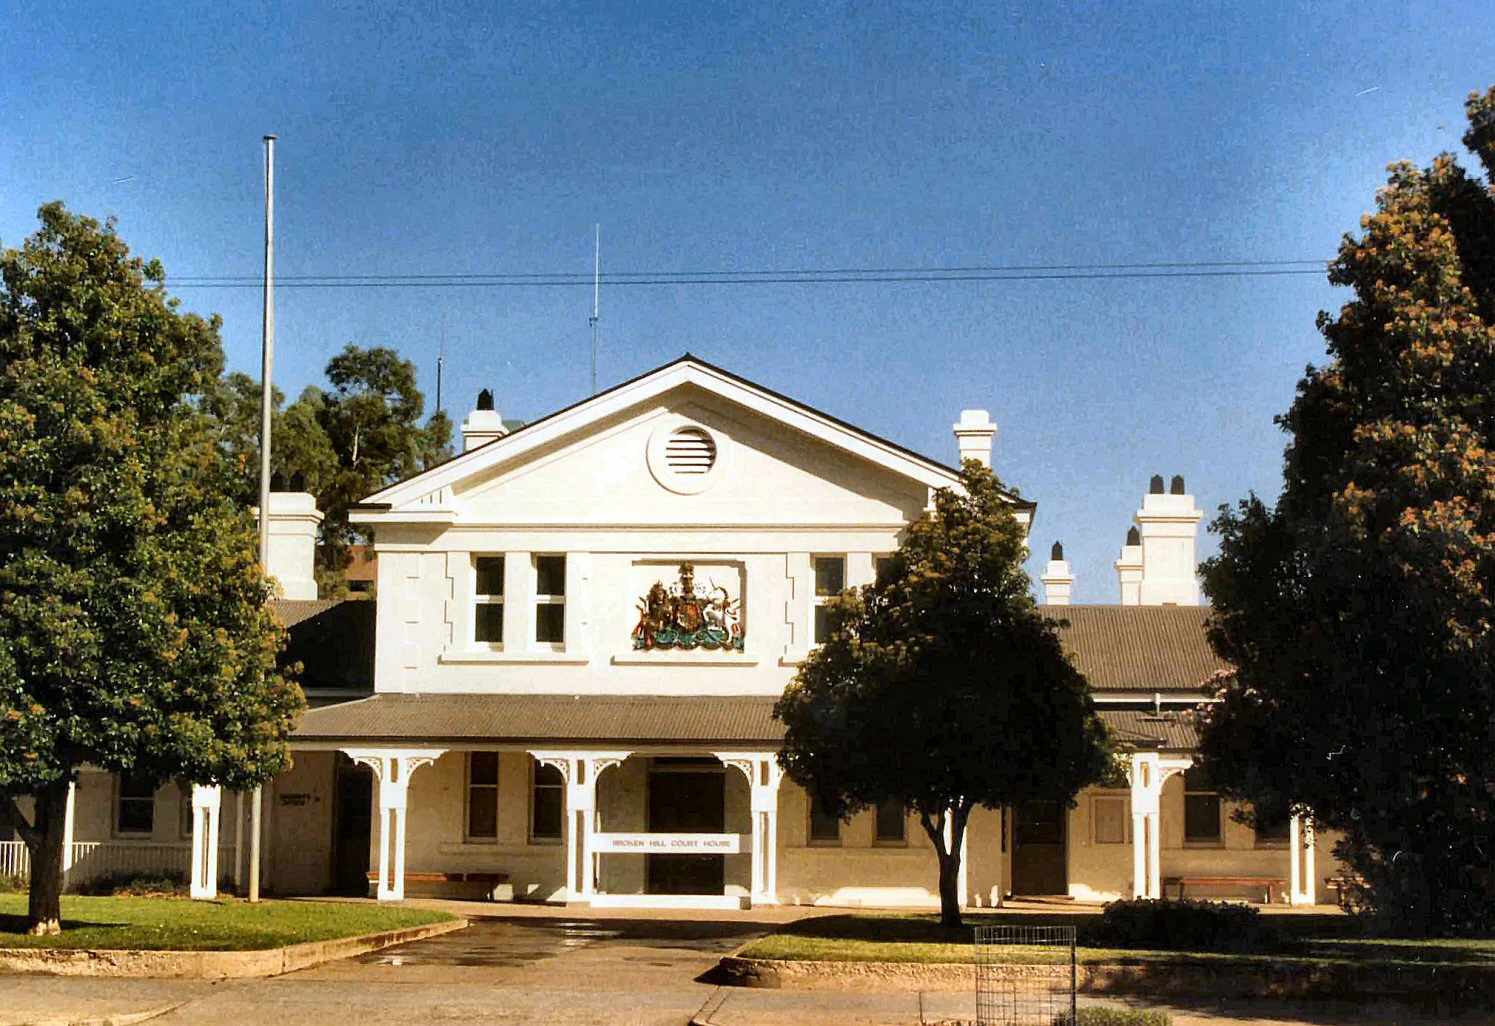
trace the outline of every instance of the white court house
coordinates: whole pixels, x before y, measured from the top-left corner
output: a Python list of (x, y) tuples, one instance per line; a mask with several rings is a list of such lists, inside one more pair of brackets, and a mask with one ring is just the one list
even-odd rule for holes
[[(484, 396), (464, 424), (461, 455), (365, 499), (352, 518), (371, 531), (377, 556), (377, 601), (318, 602), (311, 572), (318, 513), (309, 494), (272, 495), (272, 566), (286, 597), (278, 603), (312, 705), (293, 737), (294, 767), (264, 789), (263, 887), (273, 893), (433, 894), (612, 906), (724, 908), (778, 902), (882, 907), (938, 905), (935, 852), (916, 822), (897, 808), (872, 808), (843, 823), (820, 814), (774, 761), (783, 732), (770, 709), (816, 641), (825, 596), (868, 582), (937, 489), (958, 484), (958, 455), (990, 462), (996, 427), (984, 410), (962, 411), (948, 460), (924, 457), (689, 355), (513, 431)], [(1124, 751), (1127, 786), (1087, 789), (1072, 808), (1041, 804), (972, 814), (961, 889), (968, 906), (990, 906), (1013, 894), (1095, 900), (1179, 893), (1313, 904), (1339, 868), (1305, 820), (1258, 832), (1240, 823), (1190, 762), (1197, 738), (1189, 713), (1227, 670), (1206, 644), (1194, 559), (1200, 511), (1180, 478), (1154, 478), (1117, 559), (1119, 605), (1070, 606), (1073, 577), (1058, 545), (1041, 578), (1047, 610), (1070, 621), (1062, 636)], [(199, 895), (246, 873), (249, 798), (86, 772), (74, 794), (68, 851), (70, 884), (102, 873), (189, 866)], [(1017, 515), (1031, 525), (1035, 504), (1013, 499)]]

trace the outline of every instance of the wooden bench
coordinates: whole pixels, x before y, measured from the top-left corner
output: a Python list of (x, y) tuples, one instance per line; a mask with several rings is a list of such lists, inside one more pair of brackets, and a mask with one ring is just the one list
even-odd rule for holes
[(1346, 872), (1342, 872), (1325, 879), (1324, 887), (1326, 891), (1332, 891), (1340, 908), (1346, 911), (1351, 911), (1352, 896), (1367, 886), (1364, 879), (1355, 874)]
[[(451, 872), (429, 871), (407, 871), (404, 875), (405, 882), (448, 884), (484, 884), (491, 893), (496, 887), (509, 882), (509, 874), (499, 872)], [(366, 875), (369, 882), (374, 883), (379, 880), (379, 872), (371, 869)]]
[(1171, 876), (1162, 878), (1163, 894), (1166, 898), (1168, 886), (1177, 886), (1179, 900), (1184, 900), (1187, 886), (1244, 886), (1265, 887), (1266, 904), (1274, 903), (1275, 889), (1286, 885), (1286, 879), (1255, 876), (1191, 876)]

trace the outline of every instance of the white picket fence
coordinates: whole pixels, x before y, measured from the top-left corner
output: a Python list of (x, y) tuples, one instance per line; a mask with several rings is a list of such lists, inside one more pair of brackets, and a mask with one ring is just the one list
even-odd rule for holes
[(0, 877), (29, 877), (29, 852), (23, 841), (16, 840), (12, 841), (0, 841)]
[[(67, 872), (66, 885), (72, 889), (103, 877), (122, 875), (172, 874), (186, 878), (190, 873), (192, 844), (111, 841), (107, 842), (75, 842), (72, 847), (72, 868)], [(28, 877), (30, 870), (29, 852), (23, 841), (0, 841), (0, 877)], [(219, 845), (219, 865), (226, 875), (230, 875), (234, 856), (233, 845)]]

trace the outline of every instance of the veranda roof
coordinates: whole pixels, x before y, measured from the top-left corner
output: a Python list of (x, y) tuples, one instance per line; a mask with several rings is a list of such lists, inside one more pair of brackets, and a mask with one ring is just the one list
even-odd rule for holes
[[(702, 744), (777, 746), (782, 740), (785, 728), (771, 717), (774, 698), (753, 696), (694, 697), (440, 694), (387, 694), (309, 710), (294, 735), (297, 742), (461, 743), (641, 745)], [(1101, 709), (1100, 714), (1122, 745), (1187, 751), (1197, 745), (1197, 733), (1190, 713)]]
[(305, 714), (293, 738), (299, 742), (360, 740), (390, 742), (484, 741), (490, 743), (545, 744), (567, 742), (631, 745), (638, 744), (706, 743), (776, 745), (783, 739), (783, 727), (771, 718), (775, 698), (751, 696), (610, 696), (381, 693), (361, 700), (313, 709)]
[(1191, 711), (1145, 711), (1100, 709), (1098, 713), (1109, 728), (1120, 747), (1155, 749), (1170, 751), (1191, 751), (1197, 748), (1199, 739), (1196, 715)]
[(1218, 671), (1231, 667), (1210, 649), (1204, 625), (1212, 609), (1207, 606), (1074, 605), (1040, 607), (1043, 614), (1051, 619), (1068, 621), (1068, 626), (1059, 628), (1063, 645), (1095, 691), (1146, 691), (1197, 690)]

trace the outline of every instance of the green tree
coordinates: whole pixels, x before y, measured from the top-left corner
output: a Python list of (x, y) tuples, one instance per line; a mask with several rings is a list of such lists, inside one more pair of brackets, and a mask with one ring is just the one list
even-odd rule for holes
[[(1319, 315), (1330, 358), (1326, 367), (1309, 368), (1281, 425), (1290, 434), (1282, 493), (1273, 507), (1252, 496), (1218, 518), (1221, 552), (1204, 566), (1205, 587), (1214, 605), (1210, 641), (1239, 670), (1208, 715), (1202, 753), (1227, 792), (1263, 809), (1310, 808), (1318, 823), (1346, 834), (1339, 853), (1371, 884), (1370, 898), (1389, 926), (1410, 933), (1465, 933), (1495, 929), (1495, 441), (1495, 193), (1444, 153), (1426, 169), (1395, 163), (1359, 236), (1345, 236), (1329, 279), (1355, 292), (1336, 316)], [(1467, 144), (1495, 174), (1495, 90), (1470, 97)]]
[[(298, 688), (275, 670), (284, 634), (266, 604), (271, 589), (257, 562), (255, 523), (231, 497), (232, 473), (203, 406), (223, 366), (218, 321), (182, 313), (166, 293), (161, 265), (131, 257), (114, 230), (52, 203), (40, 209), (40, 229), (19, 248), (0, 251), (0, 588), (0, 822), (20, 832), (32, 856), (29, 913), (32, 933), (59, 930), (63, 824), (68, 784), (84, 763), (119, 772), (244, 788), (268, 779), (288, 764), (287, 738), (303, 702)], [(33, 799), (29, 818), (16, 799)]]
[(1025, 570), (1025, 530), (1014, 514), (1011, 498), (986, 468), (967, 460), (962, 490), (938, 490), (933, 510), (914, 523), (879, 583), (846, 593), (829, 603), (830, 640), (812, 651), (774, 709), (787, 728), (780, 764), (825, 810), (844, 817), (878, 802), (893, 801), (915, 814), (938, 854), (942, 922), (960, 925), (959, 871), (961, 846), (971, 811), (1040, 800), (1070, 802), (1081, 788), (1102, 778), (1109, 765), (1108, 742), (1084, 678), (1062, 650), (1055, 624), (1039, 615)]
[[(234, 498), (244, 506), (257, 505), (260, 485), (261, 389), (259, 381), (241, 372), (233, 372), (213, 384), (200, 405), (214, 422), (219, 433), (219, 444), (230, 461)], [(284, 409), (284, 396), (278, 388), (272, 388), (272, 475), (288, 481), (298, 477), (313, 494), (330, 485), (337, 473), (337, 459), (320, 421), (324, 403), (321, 391), (310, 385), (290, 407)]]
[(317, 496), (326, 516), (322, 526), (322, 566), (329, 582), (338, 583), (346, 566), (348, 544), (366, 537), (347, 520), (350, 507), (366, 496), (394, 482), (410, 476), (450, 455), (451, 422), (443, 411), (437, 411), (424, 426), (420, 422), (425, 400), (416, 383), (416, 366), (389, 347), (361, 348), (350, 343), (327, 364), (326, 373), (331, 389), (324, 394), (318, 417), (336, 457), (336, 472)]
[[(451, 453), (452, 424), (445, 411), (437, 410), (422, 424), (424, 397), (417, 387), (415, 365), (390, 348), (362, 348), (350, 344), (326, 366), (330, 390), (308, 386), (294, 403), (283, 409), (280, 390), (273, 391), (271, 475), (304, 482), (325, 515), (320, 534), (318, 580), (323, 596), (333, 597), (343, 592), (348, 546), (366, 537), (347, 520), (350, 506), (372, 492), (447, 458)], [(220, 443), (235, 469), (235, 494), (244, 505), (258, 503), (261, 394), (259, 381), (235, 371), (213, 389), (203, 405), (217, 423)]]

